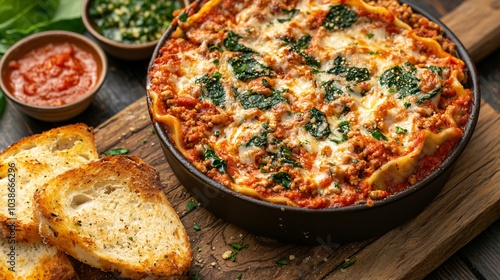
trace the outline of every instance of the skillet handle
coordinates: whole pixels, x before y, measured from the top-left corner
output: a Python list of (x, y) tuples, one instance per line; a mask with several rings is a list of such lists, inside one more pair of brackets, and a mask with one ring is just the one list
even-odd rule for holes
[(478, 62), (485, 57), (497, 49), (500, 45), (500, 0), (466, 0), (456, 8), (441, 18), (444, 24), (455, 34), (465, 47), (469, 53), (473, 61)]

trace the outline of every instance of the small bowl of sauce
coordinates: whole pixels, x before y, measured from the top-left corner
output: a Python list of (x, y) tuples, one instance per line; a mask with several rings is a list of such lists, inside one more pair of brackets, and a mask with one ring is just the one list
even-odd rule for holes
[(48, 31), (35, 34), (19, 41), (8, 50), (0, 61), (0, 85), (8, 100), (29, 116), (44, 121), (61, 121), (70, 119), (84, 111), (91, 103), (96, 93), (104, 81), (107, 70), (107, 59), (101, 48), (95, 43), (83, 35), (66, 31)]

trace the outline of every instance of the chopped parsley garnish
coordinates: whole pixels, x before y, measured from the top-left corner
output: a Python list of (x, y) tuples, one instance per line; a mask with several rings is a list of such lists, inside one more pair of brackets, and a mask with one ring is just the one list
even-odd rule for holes
[(357, 83), (364, 81), (369, 80), (370, 76), (369, 70), (366, 68), (362, 68), (350, 66), (347, 66), (346, 58), (342, 56), (337, 56), (334, 61), (334, 67), (327, 71), (330, 74), (345, 76), (347, 81), (353, 81)]
[(395, 130), (397, 134), (405, 134), (407, 133), (407, 129), (402, 128), (398, 126), (396, 126)]
[(350, 258), (352, 259), (347, 259), (337, 268), (340, 269), (344, 269), (352, 265), (356, 262), (356, 259), (354, 258)]
[(189, 212), (196, 208), (198, 204), (195, 200), (191, 200), (187, 203), (186, 207), (188, 211)]
[(186, 22), (188, 17), (187, 13), (183, 11), (179, 16), (179, 21), (184, 22)]
[(117, 148), (113, 149), (103, 153), (103, 155), (108, 156), (122, 155), (127, 154), (129, 153), (129, 149), (125, 148)]
[(331, 8), (325, 18), (322, 25), (326, 28), (330, 30), (334, 30), (343, 29), (347, 28), (351, 26), (358, 20), (358, 16), (355, 11), (346, 7), (342, 5), (335, 5), (331, 7)]
[(223, 52), (225, 51), (222, 49), (223, 48), (217, 45), (213, 45), (215, 46), (210, 46), (209, 49), (211, 51), (216, 50), (222, 53)]
[(202, 98), (210, 101), (217, 106), (219, 106), (225, 102), (225, 93), (224, 88), (220, 80), (223, 75), (219, 72), (215, 72), (210, 78), (208, 75), (204, 75), (204, 76), (195, 80), (195, 83), (201, 85), (201, 94)]
[(281, 94), (289, 90), (283, 89), (281, 90), (273, 90), (271, 95), (267, 96), (263, 94), (251, 93), (253, 92), (249, 91), (239, 94), (235, 95), (240, 102), (244, 109), (257, 108), (261, 110), (268, 110), (270, 109), (279, 103), (289, 101)]
[(305, 49), (307, 49), (312, 38), (309, 34), (308, 34), (301, 36), (298, 41), (296, 41), (292, 38), (286, 36), (281, 38), (285, 43), (285, 46), (289, 46), (291, 51), (297, 53), (303, 57), (307, 65), (318, 68), (322, 65), (321, 64), (318, 60), (304, 52)]
[(276, 261), (276, 264), (279, 266), (287, 265), (288, 264), (287, 260), (283, 259), (279, 259), (281, 260)]
[(199, 231), (202, 229), (197, 223), (194, 223), (193, 228), (194, 230)]
[(263, 64), (258, 62), (255, 58), (253, 58), (251, 53), (245, 53), (238, 56), (233, 57), (229, 59), (229, 63), (232, 68), (236, 78), (242, 81), (247, 81), (259, 77), (265, 76), (269, 77), (273, 75), (272, 69), (267, 66)]
[(367, 35), (368, 39), (372, 39), (374, 36), (374, 34), (372, 33), (368, 33)]
[(241, 251), (239, 250), (245, 249), (249, 247), (249, 244), (245, 244), (241, 245), (236, 243), (228, 243), (229, 247), (230, 246), (236, 250)]
[(282, 19), (277, 19), (278, 22), (281, 23), (287, 22), (292, 20), (291, 19), (301, 10), (297, 9), (293, 9), (289, 10), (287, 9), (283, 9), (283, 13), (284, 12), (288, 14), (288, 18)]
[(407, 110), (411, 105), (412, 104), (408, 102), (404, 102), (404, 106)]
[(243, 52), (251, 53), (255, 52), (251, 49), (238, 42), (239, 39), (244, 37), (237, 34), (230, 30), (229, 32), (228, 30), (228, 36), (223, 42), (224, 47), (229, 50), (235, 52)]
[(343, 94), (343, 91), (337, 86), (336, 85), (335, 81), (331, 80), (332, 81), (325, 82), (323, 85), (323, 87), (325, 91), (325, 95), (324, 99), (329, 102), (330, 102), (334, 101), (337, 97), (338, 96)]
[(342, 133), (342, 136), (340, 140), (338, 139), (331, 139), (331, 141), (337, 144), (343, 143), (344, 142), (348, 140), (348, 138), (347, 131), (348, 133), (350, 129), (350, 125), (348, 121), (343, 121), (339, 123), (339, 126), (337, 130), (338, 132)]
[(311, 108), (309, 112), (310, 116), (310, 120), (304, 127), (310, 134), (316, 138), (320, 139), (328, 137), (328, 136), (331, 132), (325, 113), (324, 113), (314, 107), (312, 108)]
[(289, 190), (292, 180), (289, 175), (285, 172), (278, 172), (271, 175), (271, 179), (276, 183), (282, 185), (285, 189)]
[(388, 141), (388, 138), (384, 135), (377, 129), (378, 130), (372, 131), (371, 132), (372, 137), (373, 137), (378, 140), (381, 140)]

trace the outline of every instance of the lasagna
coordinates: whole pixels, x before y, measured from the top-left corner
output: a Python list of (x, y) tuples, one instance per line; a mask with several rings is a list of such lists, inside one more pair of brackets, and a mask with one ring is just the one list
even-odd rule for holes
[(414, 18), (412, 10), (393, 1), (374, 1), (367, 3), (360, 0), (258, 0), (213, 0), (197, 2), (179, 15), (174, 28), (154, 59), (149, 70), (148, 94), (151, 101), (152, 118), (161, 124), (178, 150), (198, 169), (212, 179), (237, 192), (272, 203), (309, 208), (332, 208), (363, 204), (371, 206), (377, 201), (403, 191), (422, 180), (443, 162), (463, 135), (472, 102), (472, 93), (466, 86), (465, 63), (453, 55), (453, 45), (443, 37), (438, 25), (420, 17)]

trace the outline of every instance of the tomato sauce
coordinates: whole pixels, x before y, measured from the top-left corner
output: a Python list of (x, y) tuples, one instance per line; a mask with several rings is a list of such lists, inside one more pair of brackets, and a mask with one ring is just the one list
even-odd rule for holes
[(9, 80), (8, 85), (14, 97), (23, 102), (31, 105), (40, 106), (59, 106), (75, 102), (84, 96), (96, 85), (98, 77), (98, 70), (97, 63), (92, 54), (81, 49), (75, 45), (70, 43), (64, 43), (54, 44), (50, 43), (29, 52), (19, 59), (9, 63), (8, 72), (7, 76)]

